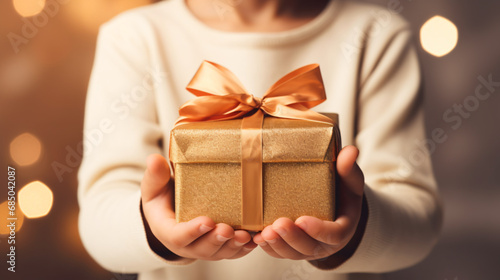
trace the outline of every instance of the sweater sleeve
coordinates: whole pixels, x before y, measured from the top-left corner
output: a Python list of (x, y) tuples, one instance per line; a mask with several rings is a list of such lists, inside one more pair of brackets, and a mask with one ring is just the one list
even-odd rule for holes
[(335, 268), (338, 273), (363, 272), (381, 273), (404, 268), (416, 264), (427, 256), (437, 241), (441, 224), (442, 208), (433, 174), (429, 151), (429, 141), (425, 137), (421, 75), (417, 55), (411, 39), (411, 33), (401, 19), (401, 28), (367, 39), (364, 52), (360, 57), (360, 81), (357, 105), (357, 115), (354, 143), (360, 150), (358, 162), (365, 175), (365, 196), (368, 207), (368, 216), (363, 235), (354, 253), (346, 260), (332, 264), (324, 263), (316, 266), (325, 269)]
[[(154, 253), (149, 246), (140, 210), (140, 185), (146, 165), (146, 157), (153, 153), (162, 153), (160, 144), (164, 135), (158, 124), (154, 94), (155, 86), (162, 81), (161, 73), (150, 67), (148, 50), (142, 33), (137, 31), (143, 23), (140, 19), (118, 18), (102, 26), (99, 33), (95, 61), (88, 89), (84, 125), (84, 155), (78, 176), (79, 183), (78, 198), (80, 208), (79, 225), (80, 236), (86, 249), (95, 260), (106, 269), (121, 273), (135, 273), (175, 264), (182, 264), (188, 260), (169, 262)], [(132, 24), (139, 28), (127, 28)]]

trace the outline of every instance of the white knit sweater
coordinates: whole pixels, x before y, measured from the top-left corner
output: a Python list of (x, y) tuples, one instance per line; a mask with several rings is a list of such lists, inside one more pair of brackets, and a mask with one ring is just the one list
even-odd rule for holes
[[(279, 33), (238, 33), (218, 31), (205, 26), (191, 14), (182, 0), (169, 0), (123, 13), (101, 27), (98, 41), (95, 62), (89, 87), (85, 115), (85, 154), (79, 173), (80, 232), (84, 245), (95, 260), (107, 269), (118, 272), (139, 273), (141, 280), (171, 279), (362, 279), (367, 276), (343, 274), (357, 272), (385, 272), (410, 266), (423, 259), (435, 244), (441, 223), (441, 208), (428, 154), (425, 150), (420, 69), (407, 24), (392, 10), (340, 0), (333, 0), (318, 17), (301, 27)], [(259, 248), (241, 259), (222, 261), (168, 262), (154, 253), (148, 245), (140, 212), (140, 184), (146, 165), (146, 157), (154, 152), (167, 155), (169, 133), (178, 115), (178, 108), (193, 96), (184, 89), (203, 60), (209, 60), (225, 66), (237, 76), (250, 93), (260, 97), (276, 80), (294, 69), (312, 63), (320, 63), (328, 100), (313, 110), (339, 113), (343, 145), (354, 144), (361, 150), (358, 163), (364, 172), (366, 180), (365, 193), (368, 203), (369, 215), (364, 235), (358, 248), (350, 258), (333, 270), (319, 270), (307, 262), (271, 258)]]

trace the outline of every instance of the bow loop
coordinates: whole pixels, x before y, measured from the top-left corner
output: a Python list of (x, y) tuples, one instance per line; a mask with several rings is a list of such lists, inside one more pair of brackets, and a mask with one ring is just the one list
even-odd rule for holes
[(176, 125), (184, 123), (206, 121), (226, 120), (231, 119), (239, 118), (243, 116), (254, 109), (252, 106), (239, 101), (238, 99), (227, 96), (219, 96), (213, 95), (211, 96), (201, 96), (195, 99), (189, 101), (182, 106), (179, 111), (180, 118), (177, 120)]
[(240, 118), (256, 111), (255, 109), (260, 109), (266, 114), (276, 117), (305, 120), (332, 124), (330, 119), (309, 109), (323, 102), (326, 97), (318, 63), (304, 66), (289, 73), (272, 85), (262, 98), (255, 97), (247, 92), (236, 76), (226, 68), (213, 62), (204, 61), (187, 87), (186, 89), (198, 97), (186, 103), (179, 110), (180, 117), (176, 123), (178, 125), (185, 123), (201, 121), (214, 121)]
[(234, 74), (226, 68), (213, 62), (203, 61), (203, 62), (186, 88), (190, 92), (197, 96), (217, 95), (222, 96), (230, 95), (236, 99), (243, 101), (248, 95), (242, 84)]

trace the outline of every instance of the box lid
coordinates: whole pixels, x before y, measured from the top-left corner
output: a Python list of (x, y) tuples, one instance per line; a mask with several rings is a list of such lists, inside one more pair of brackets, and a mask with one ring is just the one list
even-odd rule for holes
[[(309, 121), (286, 119), (266, 116), (263, 125), (263, 162), (317, 162), (334, 161), (340, 149), (340, 134), (338, 126), (338, 114), (323, 113), (334, 121), (333, 128), (331, 125)], [(241, 162), (241, 118), (232, 120), (201, 122), (180, 125), (172, 130), (170, 142), (170, 158), (175, 163), (204, 163), (227, 162)]]

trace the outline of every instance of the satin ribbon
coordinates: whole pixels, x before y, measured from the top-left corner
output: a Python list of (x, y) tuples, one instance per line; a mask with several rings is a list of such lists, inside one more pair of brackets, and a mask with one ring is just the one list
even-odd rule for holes
[(263, 202), (262, 195), (263, 191), (262, 168), (262, 127), (265, 114), (281, 118), (311, 121), (333, 125), (333, 120), (309, 109), (325, 101), (326, 97), (318, 63), (302, 67), (291, 72), (279, 80), (260, 98), (254, 96), (248, 93), (234, 74), (224, 67), (212, 62), (204, 61), (188, 85), (186, 89), (198, 97), (182, 105), (179, 111), (180, 116), (175, 125), (206, 121), (218, 121), (242, 118), (241, 129), (241, 159), (242, 181), (242, 228), (249, 230), (261, 230), (263, 226)]

